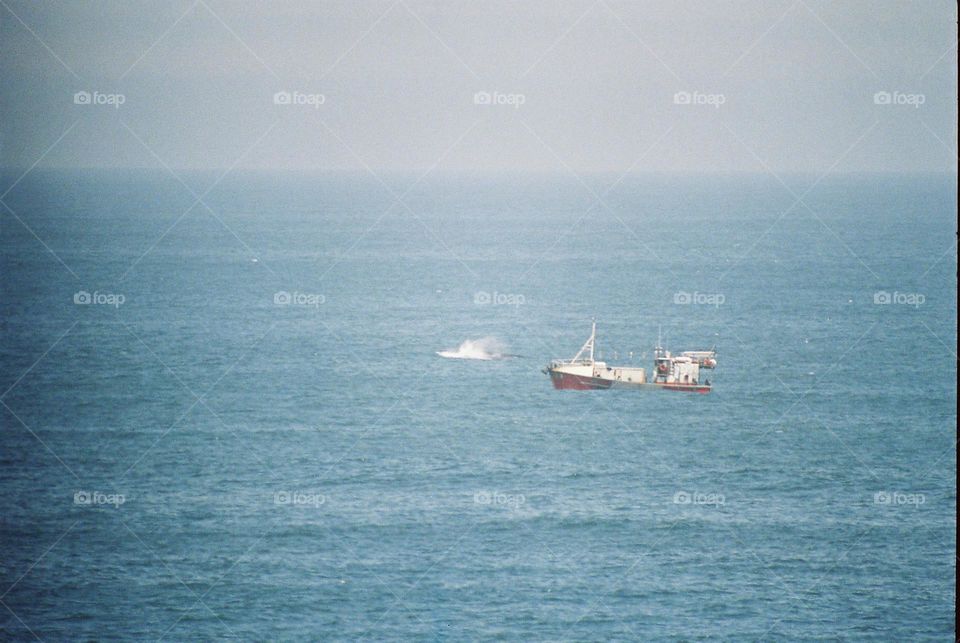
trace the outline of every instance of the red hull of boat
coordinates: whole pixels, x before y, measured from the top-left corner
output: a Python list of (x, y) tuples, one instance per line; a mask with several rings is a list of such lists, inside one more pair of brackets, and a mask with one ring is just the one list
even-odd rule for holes
[(711, 387), (697, 384), (663, 383), (655, 383), (627, 385), (607, 379), (551, 371), (550, 376), (555, 389), (576, 390), (586, 390), (609, 389), (618, 384), (632, 388), (636, 387), (640, 388), (653, 387), (676, 391), (705, 394), (711, 392)]
[(614, 381), (553, 371), (550, 374), (554, 389), (584, 390), (607, 389), (611, 387)]

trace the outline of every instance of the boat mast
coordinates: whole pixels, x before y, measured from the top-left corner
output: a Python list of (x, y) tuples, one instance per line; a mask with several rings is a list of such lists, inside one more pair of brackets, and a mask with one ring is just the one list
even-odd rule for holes
[(596, 326), (595, 320), (592, 320), (592, 329), (591, 336), (589, 341), (590, 345), (590, 359), (591, 363), (594, 362), (594, 350), (595, 346)]
[(590, 364), (594, 362), (594, 352), (596, 329), (595, 319), (592, 324), (592, 331), (589, 338), (571, 361), (575, 362), (579, 360), (585, 351), (589, 350), (590, 359), (589, 357)]

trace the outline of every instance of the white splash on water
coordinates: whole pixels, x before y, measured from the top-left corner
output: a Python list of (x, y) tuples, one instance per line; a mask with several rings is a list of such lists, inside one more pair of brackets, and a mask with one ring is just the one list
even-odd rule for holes
[(496, 360), (503, 359), (511, 356), (505, 352), (507, 347), (501, 341), (494, 337), (490, 336), (482, 338), (464, 341), (456, 350), (437, 351), (437, 355), (445, 358), (458, 359), (491, 360)]

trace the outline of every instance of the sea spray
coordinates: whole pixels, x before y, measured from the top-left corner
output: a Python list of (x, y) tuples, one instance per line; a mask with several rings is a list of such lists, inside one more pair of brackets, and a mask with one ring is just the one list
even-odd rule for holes
[(456, 359), (493, 360), (502, 359), (509, 356), (506, 352), (506, 346), (497, 338), (490, 336), (477, 339), (466, 340), (455, 350), (438, 351), (437, 354), (442, 357)]

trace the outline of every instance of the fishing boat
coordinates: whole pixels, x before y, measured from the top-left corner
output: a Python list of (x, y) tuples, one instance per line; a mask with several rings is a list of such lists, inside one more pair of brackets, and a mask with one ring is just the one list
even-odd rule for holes
[(649, 378), (645, 368), (630, 366), (614, 366), (595, 359), (596, 335), (596, 324), (594, 320), (590, 336), (573, 358), (566, 360), (560, 359), (554, 360), (542, 371), (551, 377), (554, 388), (559, 389), (590, 390), (596, 389), (649, 387), (669, 390), (702, 393), (708, 393), (713, 389), (709, 379), (701, 379), (701, 370), (713, 370), (717, 364), (715, 350), (701, 350), (687, 351), (674, 355), (662, 347), (659, 337), (654, 351), (654, 362), (652, 372)]

